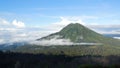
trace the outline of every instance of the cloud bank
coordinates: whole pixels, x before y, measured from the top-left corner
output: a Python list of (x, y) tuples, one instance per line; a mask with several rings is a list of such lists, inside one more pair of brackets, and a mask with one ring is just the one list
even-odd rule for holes
[[(6, 43), (15, 41), (18, 41), (18, 39), (24, 36), (25, 36), (24, 30), (25, 26), (25, 23), (17, 20), (13, 20), (12, 22), (8, 22), (7, 20), (0, 18), (0, 43)], [(24, 35), (23, 36), (23, 34), (24, 34)], [(16, 37), (16, 40), (15, 39)]]
[[(82, 18), (78, 16), (79, 17), (73, 16), (70, 17), (60, 17), (60, 21), (56, 22), (54, 22), (43, 27), (39, 26), (40, 27), (31, 26), (33, 27), (26, 27), (26, 24), (23, 22), (15, 19), (11, 22), (8, 21), (2, 18), (0, 18), (0, 43), (13, 42), (28, 41), (34, 41), (36, 39), (40, 38), (44, 36), (46, 36), (52, 33), (60, 31), (62, 28), (71, 23), (79, 23), (92, 29), (93, 30), (94, 30), (99, 33), (104, 34), (120, 34), (120, 25), (101, 25), (97, 23), (93, 23), (95, 24), (91, 23), (87, 24), (83, 21), (83, 19), (88, 18), (92, 19), (97, 17), (86, 16), (82, 17)], [(57, 39), (55, 39), (48, 41), (46, 40), (45, 42), (47, 43), (55, 41)], [(61, 43), (61, 45), (63, 40), (64, 42), (64, 39), (60, 39), (59, 38), (58, 43)], [(41, 44), (43, 42), (42, 40)], [(69, 43), (71, 43), (70, 41)]]
[(73, 44), (72, 41), (71, 43), (69, 39), (60, 39), (52, 38), (54, 39), (47, 40), (35, 41), (30, 42), (29, 44), (36, 45), (41, 45), (45, 46), (54, 45), (72, 45)]
[(58, 35), (53, 35), (55, 36), (50, 36), (49, 39), (44, 39), (31, 41), (27, 44), (35, 45), (44, 46), (51, 46), (62, 45), (60, 46), (64, 45), (62, 46), (67, 45), (102, 45), (102, 43), (91, 43), (87, 42), (75, 43), (70, 41), (70, 39), (64, 39), (60, 37), (62, 36)]

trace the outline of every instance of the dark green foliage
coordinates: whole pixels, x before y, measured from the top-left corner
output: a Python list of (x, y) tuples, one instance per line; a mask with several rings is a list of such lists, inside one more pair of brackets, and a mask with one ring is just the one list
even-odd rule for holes
[(15, 64), (15, 68), (22, 68), (19, 66), (21, 66), (19, 61), (18, 60)]
[(51, 54), (56, 55), (63, 54), (61, 55), (65, 54), (63, 55), (76, 56), (91, 55), (99, 55), (103, 56), (114, 55), (120, 55), (120, 49), (115, 47), (103, 45), (75, 45), (71, 46), (73, 45), (69, 46), (64, 45), (66, 46), (58, 46), (60, 45), (56, 46), (42, 46), (38, 45), (40, 46), (34, 45), (25, 45), (27, 46), (22, 46), (15, 49), (10, 50), (10, 51), (17, 52), (27, 53), (40, 54), (38, 53), (47, 54)]
[(120, 67), (119, 63), (120, 65), (120, 56), (104, 56), (106, 57), (97, 55), (95, 56), (88, 55), (84, 56), (74, 56), (58, 55), (54, 55), (48, 54), (50, 55), (46, 54), (47, 55), (43, 54), (36, 54), (20, 53), (12, 53), (14, 52), (6, 53), (0, 52), (0, 68), (118, 68)]

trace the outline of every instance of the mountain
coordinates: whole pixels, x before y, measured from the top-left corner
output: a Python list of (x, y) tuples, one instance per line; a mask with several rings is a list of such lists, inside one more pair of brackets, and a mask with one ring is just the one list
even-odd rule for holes
[(120, 34), (103, 34), (104, 36), (116, 38), (115, 37), (117, 38), (118, 37), (119, 39), (120, 35)]
[(14, 49), (18, 47), (23, 46), (28, 43), (26, 42), (16, 42), (12, 43), (13, 42), (9, 43), (0, 44), (0, 50), (7, 50)]
[(119, 40), (104, 36), (86, 27), (78, 23), (72, 24), (74, 23), (72, 23), (68, 25), (58, 32), (51, 34), (47, 36), (43, 37), (39, 39), (37, 39), (37, 41), (46, 40), (50, 40), (55, 38), (56, 39), (68, 39), (72, 42), (77, 43), (100, 43), (104, 45), (119, 45), (120, 43), (120, 41)]
[[(105, 36), (102, 35), (82, 25), (77, 23), (73, 24), (73, 23), (68, 25), (58, 32), (54, 33), (44, 37), (40, 38), (36, 40), (38, 42), (36, 43), (43, 41), (41, 42), (51, 41), (46, 43), (49, 43), (47, 44), (43, 44), (45, 45), (39, 44), (27, 44), (23, 46), (18, 47), (14, 47), (16, 48), (10, 50), (10, 51), (17, 52), (27, 53), (40, 54), (40, 53), (45, 54), (52, 54), (57, 55), (62, 54), (71, 56), (75, 56), (92, 55), (99, 55), (103, 56), (114, 55), (120, 55), (120, 40)], [(65, 46), (69, 44), (68, 43), (68, 42), (72, 42), (74, 44), (70, 44), (69, 46)], [(50, 46), (46, 46), (49, 45), (51, 43), (55, 43), (56, 45), (57, 46), (51, 44)], [(62, 44), (62, 46), (59, 45), (62, 43), (66, 43), (68, 44)]]
[[(25, 67), (27, 66), (32, 68), (41, 67), (43, 68), (49, 67), (52, 65), (53, 67), (50, 68), (79, 68), (77, 67), (85, 68), (90, 66), (91, 68), (95, 68), (91, 64), (95, 65), (96, 68), (98, 64), (98, 68), (102, 65), (105, 67), (108, 67), (105, 65), (109, 65), (113, 68), (118, 66), (120, 61), (120, 40), (109, 37), (104, 36), (80, 24), (76, 23), (74, 24), (70, 24), (68, 25), (58, 32), (51, 34), (42, 38), (35, 40), (38, 42), (45, 41), (43, 42), (50, 41), (48, 44), (50, 44), (50, 42), (55, 43), (57, 43), (57, 46), (53, 45), (49, 46), (38, 44), (28, 44), (14, 43), (11, 48), (11, 46), (9, 47), (5, 50), (2, 51), (4, 52), (0, 52), (1, 61), (2, 67), (10, 65), (10, 67), (13, 68)], [(71, 42), (75, 44), (76, 45), (72, 45), (66, 46), (66, 44), (62, 45), (64, 46), (59, 45), (59, 43), (66, 43)], [(19, 46), (19, 44), (22, 45), (24, 46)], [(102, 43), (100, 44), (98, 46), (98, 43)], [(10, 63), (11, 64), (13, 65), (11, 67)], [(14, 45), (16, 46), (13, 46)], [(14, 53), (15, 52), (17, 53)], [(9, 60), (11, 61), (8, 61)], [(31, 67), (32, 66), (34, 67)], [(57, 66), (59, 67), (56, 67)], [(70, 67), (67, 67), (68, 66)]]

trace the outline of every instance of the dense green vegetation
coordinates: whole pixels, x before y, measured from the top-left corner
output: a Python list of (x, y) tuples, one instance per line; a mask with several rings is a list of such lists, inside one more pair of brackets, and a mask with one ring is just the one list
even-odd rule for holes
[(9, 51), (18, 52), (27, 53), (40, 54), (38, 53), (46, 54), (50, 54), (57, 55), (62, 54), (70, 56), (76, 56), (91, 55), (99, 55), (103, 56), (114, 55), (120, 55), (120, 48), (118, 47), (103, 45), (75, 45), (71, 46), (73, 45), (69, 46), (44, 46), (30, 45), (25, 45), (27, 46), (23, 46), (12, 49)]
[(71, 56), (61, 55), (41, 54), (36, 54), (20, 53), (15, 53), (7, 51), (8, 52), (1, 52), (0, 50), (0, 68), (118, 68), (120, 67), (119, 63), (120, 65), (120, 56), (98, 56), (100, 55), (94, 56), (89, 55), (83, 56)]

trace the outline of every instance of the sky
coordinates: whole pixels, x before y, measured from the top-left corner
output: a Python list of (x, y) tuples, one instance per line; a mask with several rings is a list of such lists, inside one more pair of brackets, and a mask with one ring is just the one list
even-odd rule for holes
[(76, 23), (76, 22), (84, 25), (99, 33), (104, 34), (102, 33), (108, 34), (112, 34), (110, 33), (116, 34), (120, 34), (120, 10), (119, 5), (120, 7), (120, 0), (0, 0), (0, 43), (7, 42), (5, 41), (10, 41), (10, 42), (23, 40), (30, 39), (34, 39), (45, 36), (51, 33), (58, 31), (70, 23)]

